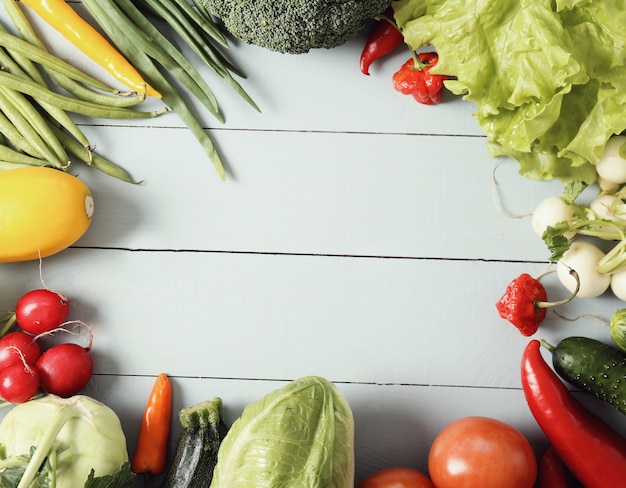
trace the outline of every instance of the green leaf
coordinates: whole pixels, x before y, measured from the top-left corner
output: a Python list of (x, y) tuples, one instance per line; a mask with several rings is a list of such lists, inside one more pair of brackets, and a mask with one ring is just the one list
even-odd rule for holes
[(563, 234), (569, 230), (570, 226), (565, 222), (561, 222), (553, 226), (549, 226), (543, 233), (542, 238), (551, 253), (549, 260), (552, 262), (557, 262), (570, 247), (570, 242)]
[(95, 477), (95, 472), (93, 469), (90, 473), (85, 484), (84, 488), (128, 488), (132, 487), (135, 479), (135, 474), (132, 472), (129, 461), (121, 465), (120, 470), (116, 473), (99, 477)]

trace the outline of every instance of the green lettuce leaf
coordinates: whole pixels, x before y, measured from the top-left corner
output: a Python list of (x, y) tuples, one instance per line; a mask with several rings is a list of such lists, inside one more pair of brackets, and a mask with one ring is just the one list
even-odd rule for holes
[(432, 71), (452, 76), (445, 86), (451, 91), (476, 105), (474, 116), (487, 136), (487, 146), (491, 156), (509, 156), (519, 161), (521, 174), (532, 179), (582, 180), (592, 184), (597, 177), (594, 166), (602, 155), (608, 137), (626, 130), (626, 13), (622, 0), (593, 1), (589, 0), (501, 0), (490, 2), (471, 0), (400, 0), (393, 2), (394, 16), (408, 44), (415, 49), (432, 45), (439, 54), (439, 62)]
[(218, 452), (218, 459), (210, 488), (281, 488), (285, 487), (320, 488), (354, 488), (354, 424), (351, 410), (345, 398), (335, 386), (325, 379), (315, 376), (309, 376), (294, 381), (247, 406), (239, 419), (234, 422), (223, 441)]

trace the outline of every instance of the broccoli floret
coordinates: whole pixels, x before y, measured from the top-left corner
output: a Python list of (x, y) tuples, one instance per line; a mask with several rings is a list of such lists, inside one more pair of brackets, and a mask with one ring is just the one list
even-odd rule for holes
[(201, 0), (201, 5), (222, 21), (226, 30), (236, 37), (247, 43), (257, 45), (278, 52), (294, 54), (305, 53), (314, 48), (331, 48), (341, 45), (357, 35), (367, 20), (383, 12), (390, 4), (392, 0)]

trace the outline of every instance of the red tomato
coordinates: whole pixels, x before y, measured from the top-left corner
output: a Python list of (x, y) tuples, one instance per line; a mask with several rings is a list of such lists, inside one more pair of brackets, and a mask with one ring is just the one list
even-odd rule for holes
[(62, 294), (46, 289), (36, 289), (26, 293), (17, 301), (15, 312), (17, 323), (23, 330), (33, 335), (37, 335), (43, 333), (48, 332), (60, 326), (68, 315), (69, 307), (69, 301)]
[(537, 475), (537, 461), (534, 453), (526, 438), (511, 425), (495, 419), (475, 416), (463, 418), (453, 422), (444, 428), (436, 437), (429, 453), (428, 466), (430, 476), (436, 488), (533, 488)]
[(404, 467), (391, 467), (376, 472), (363, 479), (357, 488), (436, 488), (428, 477), (416, 470)]

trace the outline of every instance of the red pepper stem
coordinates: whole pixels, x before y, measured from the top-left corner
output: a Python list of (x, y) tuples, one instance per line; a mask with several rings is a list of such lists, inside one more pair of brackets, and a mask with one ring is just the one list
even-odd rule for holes
[(421, 71), (423, 71), (426, 66), (419, 58), (416, 52), (417, 51), (411, 50), (412, 56), (414, 63), (414, 68), (411, 68)]
[[(577, 295), (579, 291), (580, 287), (580, 279), (578, 273), (574, 269), (570, 269), (569, 274), (575, 278), (576, 282), (576, 287), (570, 296), (566, 298), (559, 301), (549, 302), (539, 301), (539, 300), (535, 302), (535, 307), (540, 308), (547, 308), (562, 305), (567, 303), (574, 299)], [(547, 273), (544, 273), (537, 278), (539, 278)], [(549, 271), (553, 272), (554, 270)]]

